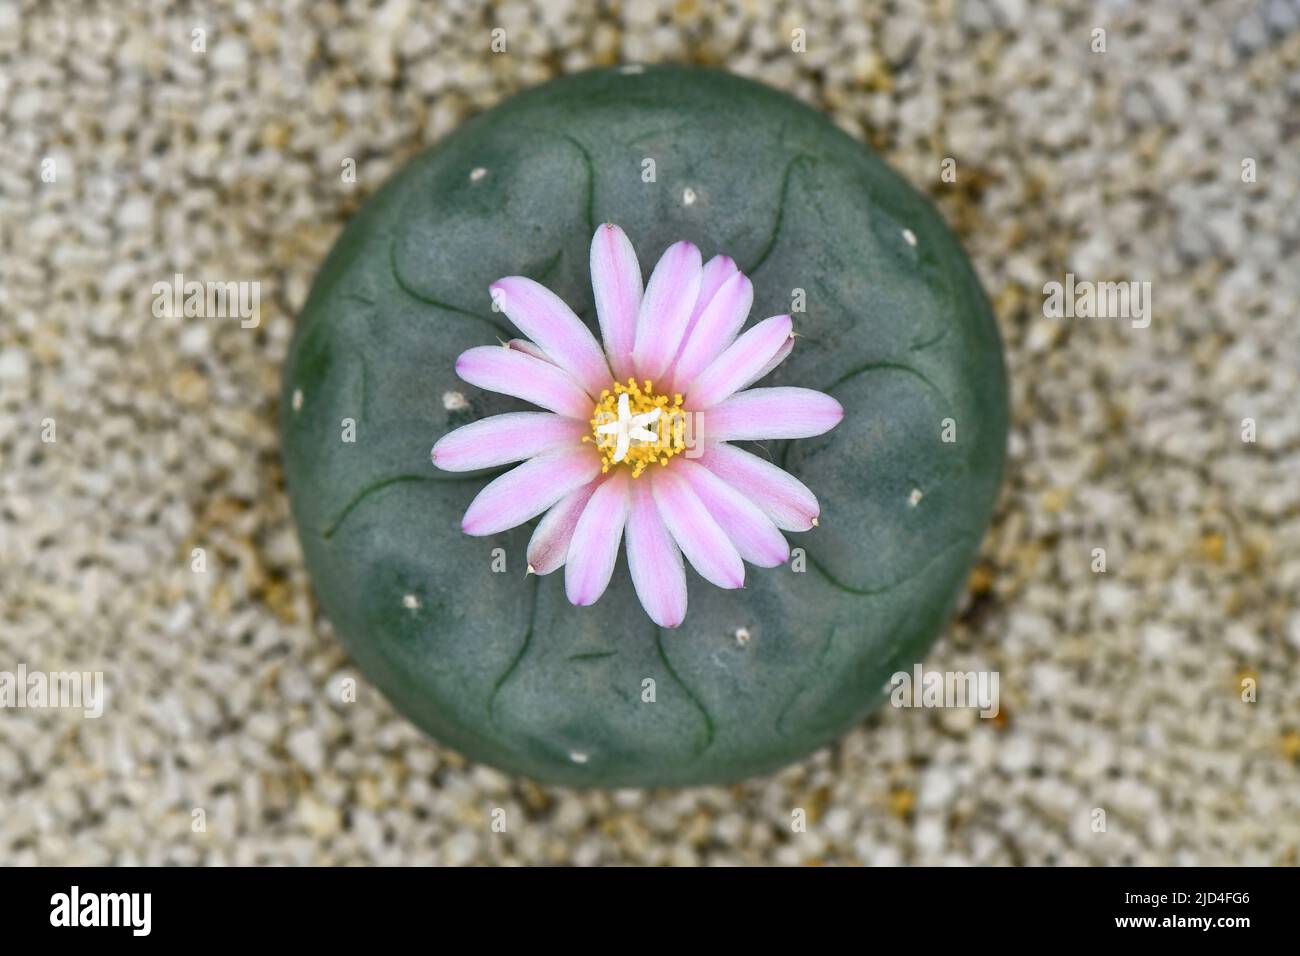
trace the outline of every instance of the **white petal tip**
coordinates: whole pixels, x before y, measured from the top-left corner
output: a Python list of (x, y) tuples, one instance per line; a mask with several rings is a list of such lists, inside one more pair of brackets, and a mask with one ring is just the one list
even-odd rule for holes
[(815, 516), (810, 519), (810, 525), (813, 527), (819, 527), (819, 518)]
[(530, 562), (526, 567), (526, 575), (535, 574), (536, 570)]
[(468, 516), (462, 520), (461, 527), (462, 532), (467, 535), (476, 537), (487, 536), (496, 533), (500, 530), (485, 526), (482, 518), (472, 518)]

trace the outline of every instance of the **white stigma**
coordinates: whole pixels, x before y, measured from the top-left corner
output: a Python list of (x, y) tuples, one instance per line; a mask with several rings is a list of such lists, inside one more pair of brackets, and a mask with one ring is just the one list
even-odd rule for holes
[(616, 435), (616, 449), (610, 461), (617, 463), (625, 459), (633, 440), (640, 442), (656, 442), (659, 435), (645, 427), (655, 422), (660, 417), (661, 409), (657, 407), (650, 411), (633, 416), (630, 412), (629, 396), (625, 393), (619, 396), (617, 420), (596, 427), (597, 434)]

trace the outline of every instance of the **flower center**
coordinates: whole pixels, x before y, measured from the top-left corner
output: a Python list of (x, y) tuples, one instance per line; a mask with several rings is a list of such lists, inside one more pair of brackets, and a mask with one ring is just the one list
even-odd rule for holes
[(682, 407), (683, 396), (676, 394), (671, 401), (667, 395), (657, 395), (650, 380), (645, 380), (639, 384), (632, 378), (625, 384), (617, 382), (602, 392), (595, 406), (591, 421), (592, 435), (583, 437), (583, 441), (593, 441), (602, 454), (602, 473), (608, 472), (611, 465), (622, 463), (632, 467), (632, 478), (639, 477), (646, 467), (656, 461), (665, 467), (669, 459), (685, 448), (685, 413)]

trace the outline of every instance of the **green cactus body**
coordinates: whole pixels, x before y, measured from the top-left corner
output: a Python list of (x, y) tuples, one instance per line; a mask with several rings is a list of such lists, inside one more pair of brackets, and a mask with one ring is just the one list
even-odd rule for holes
[[(1007, 429), (1006, 375), (995, 320), (966, 256), (930, 204), (870, 152), (819, 115), (779, 92), (724, 73), (684, 68), (647, 68), (641, 72), (610, 69), (566, 77), (518, 95), (464, 125), (389, 181), (347, 227), (322, 268), (300, 318), (285, 370), (281, 426), (288, 488), (308, 567), (323, 609), (360, 669), (416, 725), (475, 760), (547, 781), (585, 787), (717, 784), (772, 770), (830, 742), (887, 697), (888, 678), (921, 659), (949, 617), (990, 518), (1000, 479)], [(816, 438), (742, 446), (780, 464), (810, 487), (822, 505), (821, 525), (790, 536), (792, 563), (773, 569), (750, 569), (743, 590), (723, 591), (690, 574), (689, 611), (681, 628), (661, 631), (641, 612), (621, 554), (608, 592), (591, 608), (568, 604), (561, 575), (525, 574), (528, 527), (480, 539), (460, 533), (460, 516), (491, 474), (439, 472), (428, 460), (433, 442), (458, 425), (526, 405), (458, 382), (452, 365), (463, 350), (518, 336), (488, 299), (488, 284), (507, 274), (529, 275), (552, 289), (595, 329), (587, 249), (596, 225), (609, 220), (625, 228), (647, 273), (665, 247), (680, 239), (733, 257), (755, 286), (750, 322), (791, 311), (798, 338), (792, 355), (761, 384), (806, 386), (832, 394), (847, 412), (839, 427)]]

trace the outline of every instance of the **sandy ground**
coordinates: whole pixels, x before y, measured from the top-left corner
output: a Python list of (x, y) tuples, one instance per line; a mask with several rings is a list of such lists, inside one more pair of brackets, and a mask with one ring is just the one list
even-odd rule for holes
[[(887, 17), (872, 3), (622, 3), (522, 0), (501, 5), (289, 2), (256, 13), (254, 3), (172, 4), (0, 4), (0, 669), (104, 671), (107, 697), (98, 720), (66, 708), (0, 711), (0, 861), (16, 863), (1030, 863), (1296, 863), (1300, 848), (1300, 258), (1300, 1), (1030, 3), (1026, 0), (898, 0)], [(999, 671), (1003, 714), (885, 709), (831, 748), (772, 777), (725, 789), (581, 794), (507, 778), (426, 741), (361, 678), (356, 703), (340, 703), (339, 685), (355, 673), (316, 611), (283, 495), (275, 421), (280, 363), (313, 273), (346, 219), (409, 156), (515, 90), (588, 65), (672, 59), (718, 64), (789, 90), (877, 148), (938, 205), (963, 238), (994, 301), (1008, 348), (1014, 421), (1005, 494), (960, 615), (926, 663), (938, 669)], [(261, 282), (261, 321), (156, 319), (150, 290), (177, 272), (192, 278)], [(1065, 278), (1151, 282), (1151, 323), (1044, 316), (1043, 286)], [(505, 28), (508, 53), (489, 53), (492, 28)], [(491, 830), (495, 808), (506, 810), (506, 833)], [(355, 184), (339, 175), (344, 159), (356, 160)], [(192, 571), (193, 549), (205, 549), (206, 572)]]

